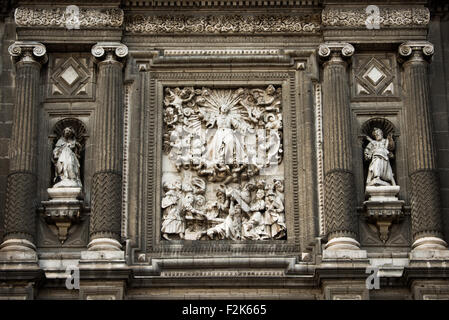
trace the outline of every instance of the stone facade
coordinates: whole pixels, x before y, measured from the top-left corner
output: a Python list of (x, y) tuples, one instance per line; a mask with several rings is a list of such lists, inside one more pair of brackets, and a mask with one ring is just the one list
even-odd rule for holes
[(9, 0), (0, 10), (0, 237), (0, 299), (182, 299), (186, 298), (343, 299), (449, 299), (449, 128), (447, 84), (449, 51), (449, 9), (443, 0), (379, 1), (369, 7), (365, 1), (290, 0), (274, 1), (169, 1), (92, 1), (62, 2)]

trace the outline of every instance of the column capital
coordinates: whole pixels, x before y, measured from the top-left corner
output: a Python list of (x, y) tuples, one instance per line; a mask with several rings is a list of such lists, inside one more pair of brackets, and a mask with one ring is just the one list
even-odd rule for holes
[(42, 43), (30, 41), (17, 41), (8, 47), (8, 51), (15, 61), (15, 63), (21, 62), (24, 63), (36, 63), (43, 64), (47, 62), (48, 58), (46, 52), (46, 47)]
[(434, 48), (433, 44), (427, 41), (406, 41), (399, 46), (398, 51), (399, 55), (406, 61), (407, 60), (424, 61), (424, 58), (430, 58), (434, 53)]
[(353, 55), (355, 51), (354, 47), (349, 43), (343, 42), (327, 42), (320, 45), (318, 49), (318, 54), (323, 60), (328, 58), (332, 56), (333, 57), (349, 57)]
[(116, 42), (99, 42), (92, 47), (91, 52), (94, 57), (99, 58), (105, 57), (105, 61), (116, 61), (121, 58), (124, 58), (128, 53), (128, 47), (122, 43)]

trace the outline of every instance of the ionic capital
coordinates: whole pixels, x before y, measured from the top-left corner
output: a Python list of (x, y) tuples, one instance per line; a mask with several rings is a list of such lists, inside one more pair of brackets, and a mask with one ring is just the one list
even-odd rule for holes
[(429, 58), (433, 55), (434, 51), (434, 47), (432, 43), (425, 41), (407, 41), (400, 45), (398, 49), (399, 54), (403, 59), (405, 61), (424, 61), (425, 58)]
[(351, 57), (354, 53), (355, 49), (354, 48), (351, 44), (343, 42), (327, 42), (322, 44), (321, 44), (318, 49), (318, 54), (320, 58), (324, 60), (336, 58), (340, 60), (343, 58)]
[(29, 41), (17, 41), (10, 45), (8, 49), (9, 54), (13, 57), (15, 63), (34, 63), (43, 64), (47, 62), (48, 58), (46, 54), (46, 47), (42, 43)]
[(100, 59), (104, 58), (103, 62), (111, 62), (118, 61), (123, 58), (128, 54), (128, 47), (122, 43), (116, 42), (99, 42), (92, 47), (91, 52), (93, 56)]

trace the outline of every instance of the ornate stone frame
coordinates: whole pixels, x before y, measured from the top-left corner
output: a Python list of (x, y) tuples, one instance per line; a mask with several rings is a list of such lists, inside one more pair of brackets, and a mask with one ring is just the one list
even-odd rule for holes
[[(136, 218), (137, 224), (136, 237), (140, 244), (133, 248), (133, 255), (131, 259), (140, 262), (147, 261), (145, 254), (153, 258), (176, 254), (184, 256), (195, 255), (209, 256), (213, 253), (217, 255), (233, 253), (250, 254), (260, 254), (277, 253), (290, 256), (297, 256), (300, 252), (300, 237), (302, 240), (300, 221), (303, 220), (300, 213), (303, 209), (303, 199), (305, 191), (304, 182), (299, 169), (303, 160), (300, 149), (301, 143), (303, 139), (301, 129), (303, 121), (300, 117), (301, 110), (297, 92), (303, 88), (296, 82), (303, 77), (296, 76), (299, 72), (292, 69), (281, 71), (256, 71), (240, 70), (231, 72), (227, 70), (216, 72), (201, 72), (190, 70), (185, 72), (173, 71), (146, 70), (147, 64), (141, 72), (136, 84), (140, 87), (140, 95), (138, 99), (142, 105), (141, 126), (141, 134), (143, 134), (143, 160), (140, 185), (139, 190), (141, 199)], [(163, 87), (168, 86), (201, 86), (230, 88), (265, 86), (269, 84), (282, 85), (282, 92), (284, 127), (284, 149), (285, 195), (286, 219), (288, 236), (286, 240), (262, 241), (172, 241), (168, 242), (160, 240), (161, 211), (160, 207), (161, 195), (162, 160), (162, 111)]]

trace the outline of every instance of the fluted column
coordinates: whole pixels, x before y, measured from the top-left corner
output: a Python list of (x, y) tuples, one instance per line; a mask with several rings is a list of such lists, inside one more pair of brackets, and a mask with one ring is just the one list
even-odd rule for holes
[(428, 61), (434, 51), (433, 45), (429, 42), (417, 41), (409, 41), (399, 46), (399, 53), (403, 58), (405, 102), (405, 110), (407, 122), (408, 164), (411, 189), (411, 210), (412, 230), (414, 243), (412, 247), (416, 249), (445, 249), (447, 245), (442, 239), (442, 228), (440, 192), (435, 155), (435, 150), (432, 132), (428, 76)]
[(328, 239), (325, 249), (360, 249), (357, 240), (357, 222), (355, 202), (355, 187), (352, 169), (352, 159), (349, 92), (349, 82), (346, 59), (354, 54), (354, 47), (347, 43), (326, 43), (319, 46), (318, 53), (323, 62), (323, 83), (322, 87), (323, 97), (323, 127), (324, 185), (325, 199), (324, 203), (325, 219), (325, 226)]
[(123, 102), (123, 64), (120, 59), (127, 55), (128, 50), (125, 45), (118, 43), (97, 43), (92, 49), (92, 53), (98, 60), (98, 69), (97, 90), (98, 94), (94, 137), (95, 141), (94, 154), (95, 170), (92, 181), (92, 186), (90, 232), (91, 241), (88, 246), (88, 250), (120, 250), (121, 215), (122, 179)]
[(16, 251), (35, 252), (35, 231), (37, 174), (37, 143), (40, 71), (42, 64), (47, 61), (45, 45), (35, 42), (16, 42), (7, 49), (15, 61), (16, 73), (16, 86), (12, 130), (9, 153), (10, 164), (7, 185), (4, 224), (5, 235), (4, 241), (0, 246), (1, 252)]

